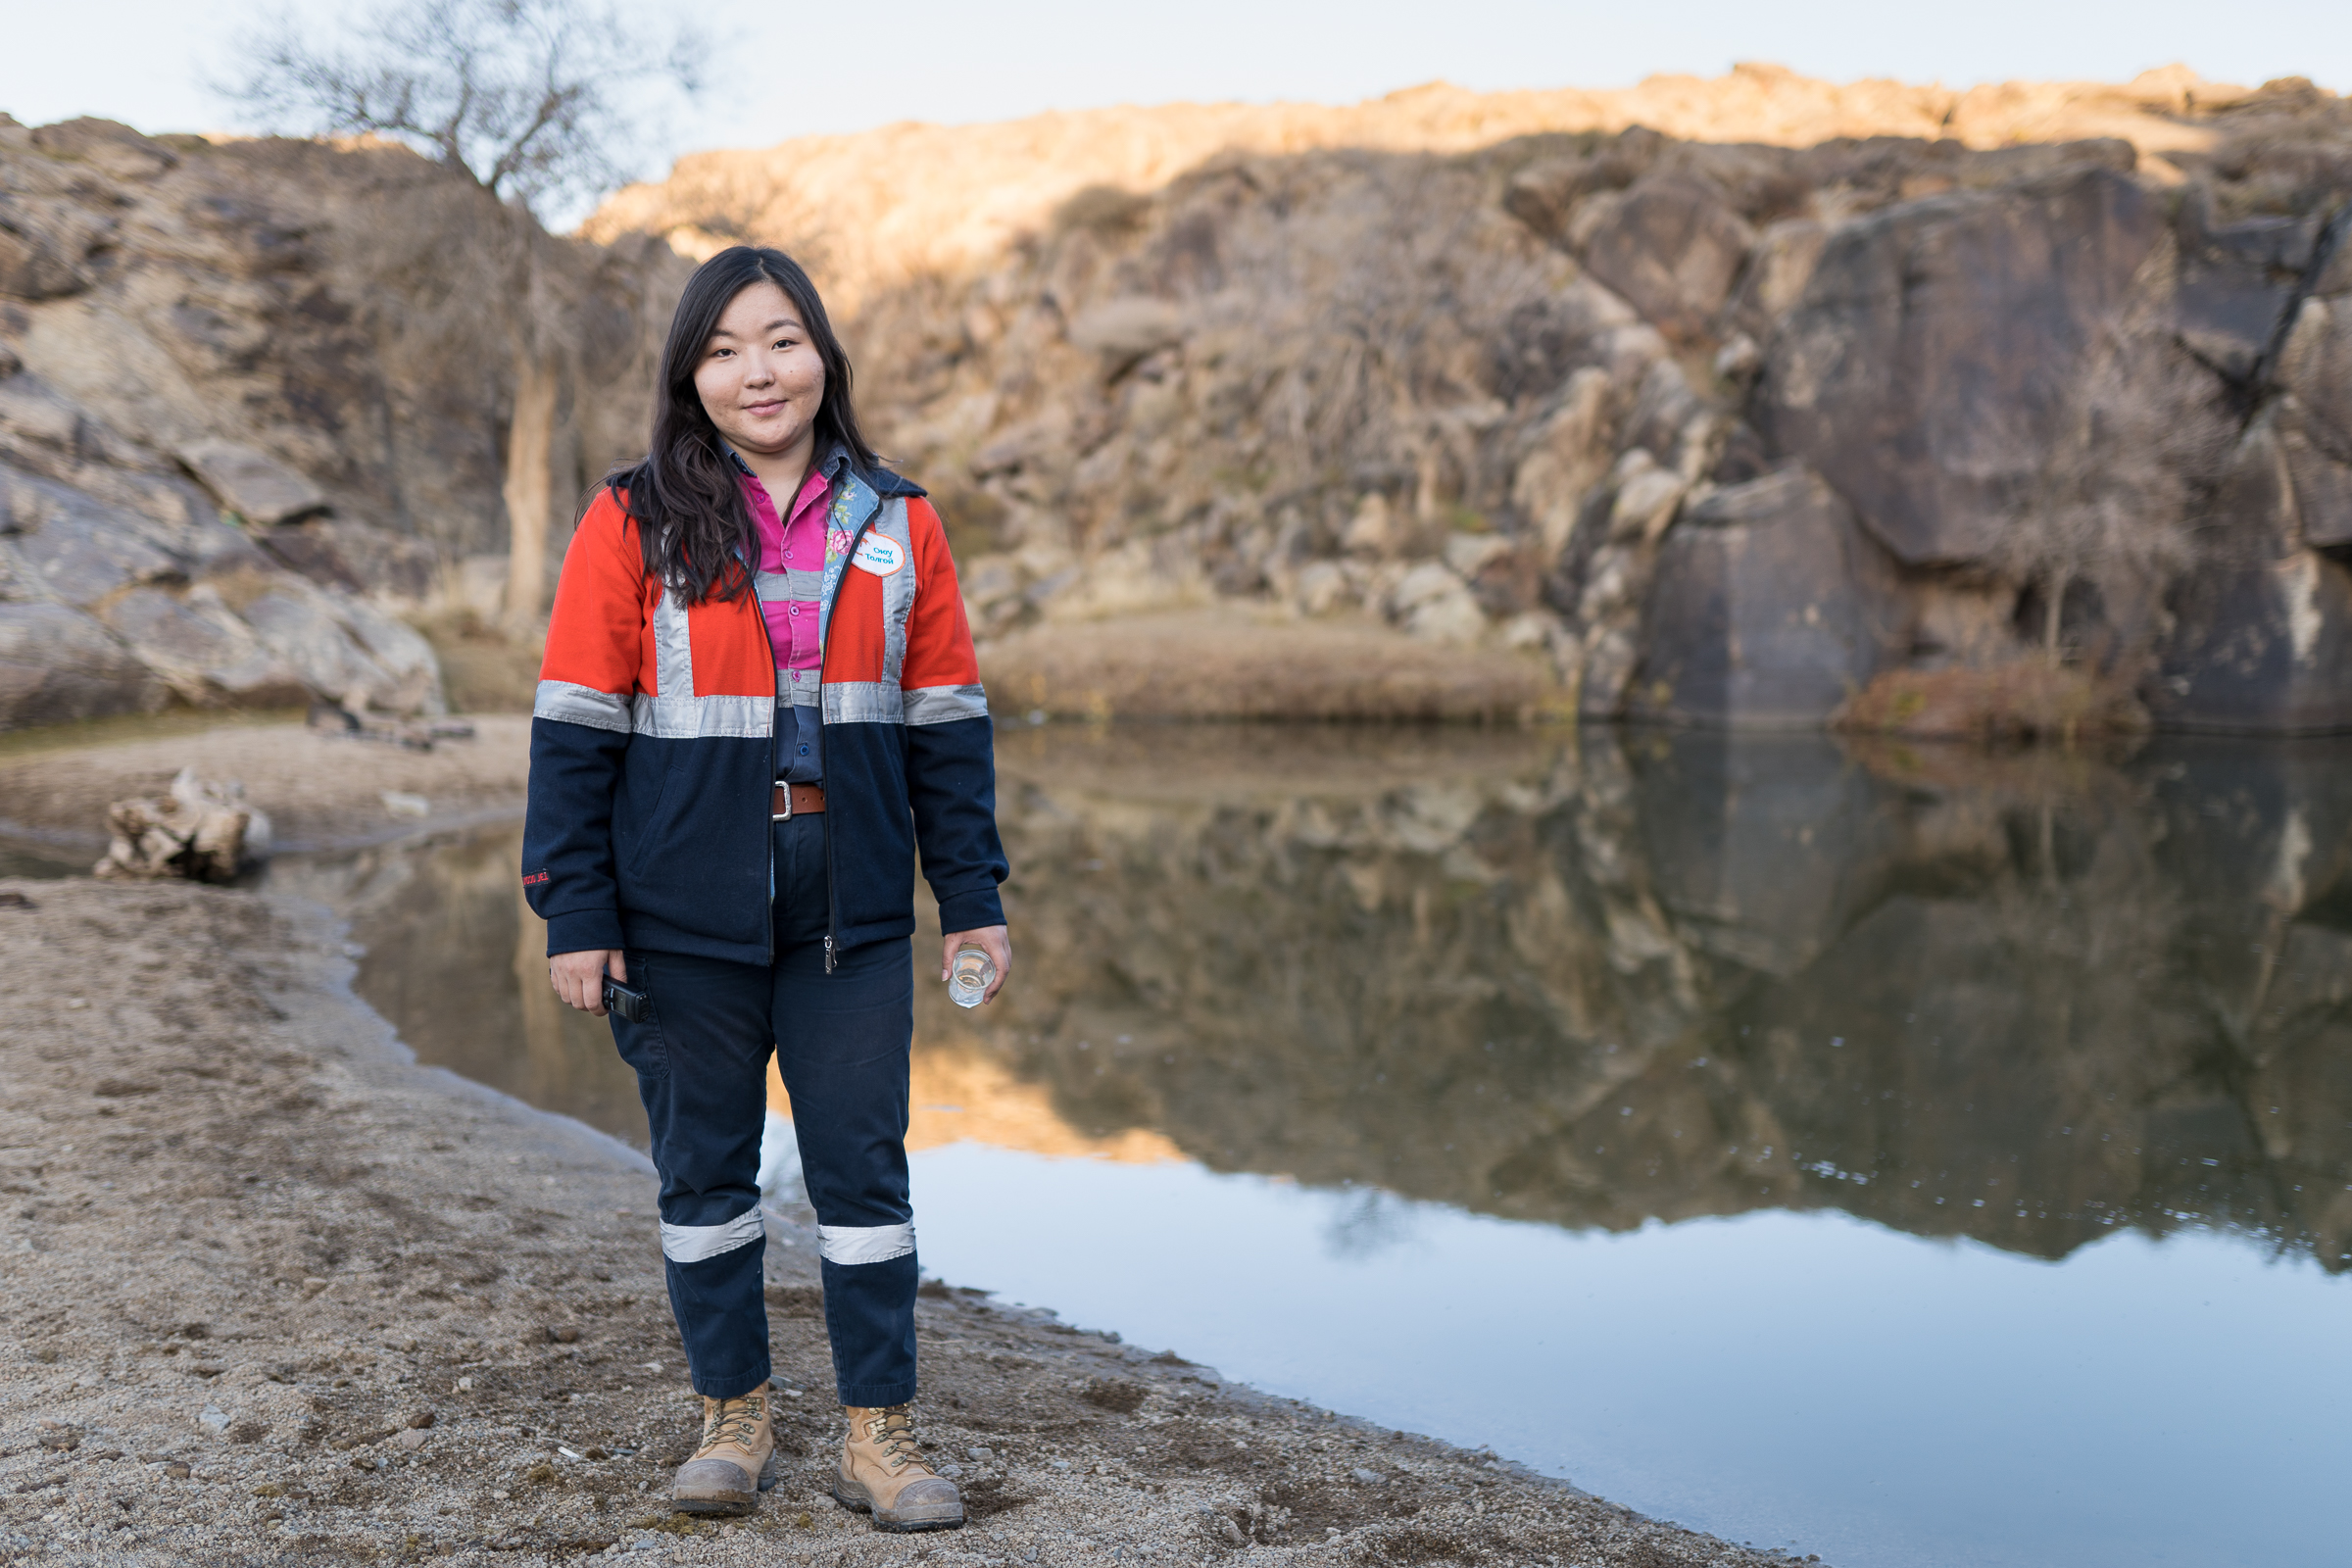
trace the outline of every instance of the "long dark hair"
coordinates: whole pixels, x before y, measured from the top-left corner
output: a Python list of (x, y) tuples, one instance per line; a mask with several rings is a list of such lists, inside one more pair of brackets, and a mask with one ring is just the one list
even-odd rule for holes
[(611, 474), (605, 483), (638, 522), (645, 569), (698, 604), (710, 597), (732, 602), (751, 586), (750, 568), (744, 564), (753, 527), (735, 467), (702, 403), (694, 378), (701, 356), (728, 304), (745, 288), (765, 280), (778, 286), (794, 306), (823, 363), (826, 382), (814, 425), (818, 461), (836, 444), (845, 447), (858, 467), (871, 472), (880, 462), (862, 436), (853, 408), (853, 369), (808, 274), (789, 255), (771, 248), (736, 246), (712, 256), (690, 276), (676, 309), (662, 354), (649, 454), (641, 463)]

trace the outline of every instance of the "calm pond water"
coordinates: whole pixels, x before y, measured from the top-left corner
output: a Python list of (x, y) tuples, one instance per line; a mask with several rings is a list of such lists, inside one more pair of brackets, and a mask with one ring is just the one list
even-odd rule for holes
[[(1853, 1568), (2341, 1564), (2352, 1408), (2352, 744), (2155, 744), (2119, 762), (1849, 750), (1816, 738), (1047, 727), (1004, 737), (1003, 823), (1014, 865), (1015, 987), (976, 1015), (922, 987), (915, 1062), (916, 1210), (928, 1268), (1194, 1357), (1267, 1389), (1503, 1453), (1649, 1513)], [(643, 1144), (634, 1085), (601, 1026), (553, 1004), (509, 830), (277, 867), (271, 876), (350, 911), (363, 991), (421, 1056)]]

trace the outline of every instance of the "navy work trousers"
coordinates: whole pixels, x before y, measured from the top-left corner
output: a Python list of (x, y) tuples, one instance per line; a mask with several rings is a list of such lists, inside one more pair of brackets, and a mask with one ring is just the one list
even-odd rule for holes
[(765, 966), (681, 954), (628, 951), (629, 981), (650, 998), (652, 1018), (641, 1024), (611, 1016), (618, 1052), (636, 1071), (649, 1121), (668, 1290), (698, 1394), (734, 1397), (760, 1388), (771, 1373), (762, 1275), (765, 1237), (757, 1183), (769, 1052), (773, 1049), (791, 1102), (807, 1191), (820, 1226), (825, 1311), (841, 1403), (874, 1408), (909, 1401), (917, 1387), (913, 1308), (918, 1281), (906, 1152), (912, 983), (910, 940), (883, 941), (844, 952), (829, 976), (824, 966), (827, 892), (822, 820), (807, 814), (774, 824), (774, 958)]

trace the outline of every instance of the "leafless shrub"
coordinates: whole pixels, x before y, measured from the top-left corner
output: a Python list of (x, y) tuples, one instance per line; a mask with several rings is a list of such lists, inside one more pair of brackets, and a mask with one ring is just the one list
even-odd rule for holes
[(2149, 634), (2124, 607), (2153, 604), (2164, 583), (2193, 564), (2196, 503), (2227, 448), (2230, 430), (2218, 382), (2171, 338), (2147, 323), (2127, 320), (2106, 326), (2091, 343), (2051, 422), (2033, 432), (2016, 432), (2037, 454), (2017, 509), (1986, 564), (2009, 579), (2037, 587), (2042, 602), (2044, 658), (2053, 665), (2062, 662), (2062, 616), (2069, 589), (2080, 582), (2092, 586), (2132, 640)]

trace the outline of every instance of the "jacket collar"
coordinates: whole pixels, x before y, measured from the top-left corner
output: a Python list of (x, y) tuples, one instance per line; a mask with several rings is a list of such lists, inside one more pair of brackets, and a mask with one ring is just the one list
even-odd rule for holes
[[(878, 467), (862, 471), (861, 478), (882, 498), (924, 497), (928, 493), (923, 487), (886, 468)], [(847, 456), (846, 449), (840, 449), (845, 460)]]
[[(824, 474), (838, 496), (846, 490), (845, 475), (862, 485), (876, 500), (928, 495), (922, 487), (884, 467), (863, 468), (855, 463), (846, 445), (836, 441), (815, 463), (816, 469)], [(736, 450), (721, 438), (721, 446), (740, 473), (750, 475), (752, 471)], [(871, 506), (855, 510), (860, 522)]]

